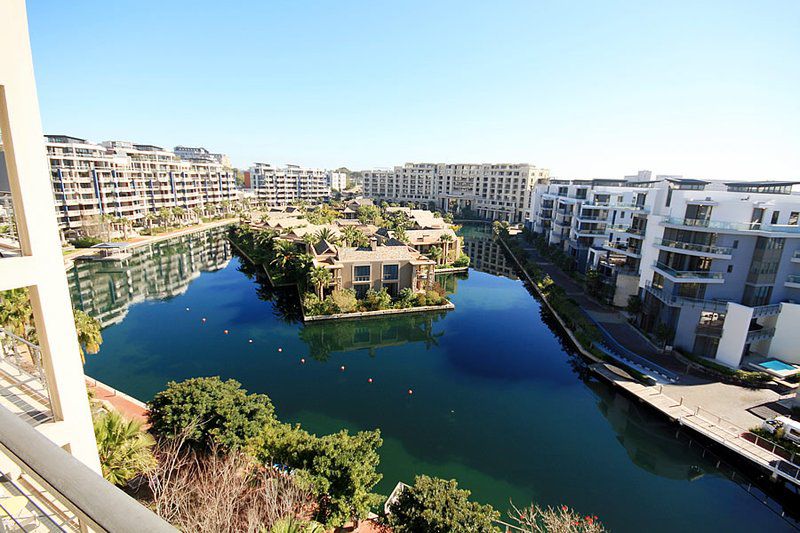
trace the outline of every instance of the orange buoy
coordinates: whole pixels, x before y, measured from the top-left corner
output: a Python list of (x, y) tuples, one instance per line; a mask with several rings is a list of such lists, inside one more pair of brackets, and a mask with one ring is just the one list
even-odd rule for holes
[(225, 329), (227, 330), (224, 330), (224, 334), (227, 334), (225, 335), (229, 334), (229, 330)]
[(340, 368), (341, 371), (344, 371), (345, 370), (345, 366), (343, 364)]
[(413, 390), (412, 389), (408, 389), (408, 394), (411, 395), (413, 394)]
[(306, 362), (305, 358), (301, 358), (300, 360), (301, 364), (304, 364)]
[(368, 383), (373, 383), (373, 378), (368, 378)]
[(204, 317), (203, 319), (202, 317), (202, 322), (205, 323), (207, 319)]
[(282, 352), (282, 348), (279, 347), (277, 351), (280, 352)]

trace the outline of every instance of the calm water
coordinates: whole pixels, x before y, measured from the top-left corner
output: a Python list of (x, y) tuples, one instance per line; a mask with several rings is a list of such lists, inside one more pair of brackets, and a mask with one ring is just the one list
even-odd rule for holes
[(478, 499), (505, 511), (511, 498), (515, 503), (569, 504), (582, 512), (599, 515), (610, 528), (619, 531), (728, 531), (792, 529), (785, 521), (717, 469), (699, 450), (675, 439), (675, 429), (587, 374), (582, 363), (551, 328), (538, 303), (511, 271), (494, 243), (479, 232), (469, 231), (466, 246), (477, 268), (464, 277), (443, 279), (457, 308), (450, 312), (304, 326), (292, 320), (296, 297), (291, 291), (277, 293), (260, 283), (230, 250), (219, 230), (139, 250), (126, 264), (83, 263), (70, 273), (74, 301), (107, 324), (101, 352), (87, 359), (86, 373), (146, 401), (169, 381), (214, 374), (240, 381), (248, 390), (269, 394), (281, 420), (299, 422), (315, 433), (380, 428), (383, 436), (380, 492), (388, 494), (397, 481), (411, 481), (418, 472), (455, 479)]

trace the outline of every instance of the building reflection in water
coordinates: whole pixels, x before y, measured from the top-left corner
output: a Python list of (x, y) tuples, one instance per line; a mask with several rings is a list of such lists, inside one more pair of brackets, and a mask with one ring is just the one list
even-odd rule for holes
[(518, 279), (514, 269), (507, 259), (500, 244), (495, 239), (491, 232), (491, 226), (486, 225), (481, 227), (465, 226), (460, 232), (464, 239), (464, 251), (470, 258), (470, 266), (476, 270), (494, 275), (501, 276), (514, 280)]
[(231, 258), (230, 242), (225, 238), (227, 229), (223, 227), (202, 232), (198, 232), (135, 248), (129, 258), (119, 261), (80, 261), (67, 273), (73, 305), (98, 319), (104, 327), (120, 322), (126, 317), (128, 306), (150, 299), (167, 299), (185, 292), (191, 281), (198, 277), (201, 272), (219, 270), (227, 266)]

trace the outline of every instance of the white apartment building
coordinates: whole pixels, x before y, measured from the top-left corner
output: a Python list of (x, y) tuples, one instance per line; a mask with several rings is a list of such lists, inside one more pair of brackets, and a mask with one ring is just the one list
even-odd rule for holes
[(367, 170), (361, 172), (363, 183), (363, 194), (376, 200), (420, 203), (445, 212), (471, 213), (482, 218), (515, 222), (523, 221), (530, 208), (531, 195), (535, 184), (549, 179), (549, 171), (527, 164), (455, 164), (433, 163), (407, 163), (392, 170)]
[(160, 147), (120, 141), (108, 141), (97, 144), (75, 137), (59, 135), (46, 136), (46, 147), (59, 226), (63, 238), (80, 234), (90, 225), (96, 224), (100, 216), (107, 215), (129, 219), (135, 222), (141, 221), (148, 213), (156, 213), (163, 208), (181, 207), (186, 209), (233, 200), (237, 197), (235, 178), (231, 169), (222, 165), (211, 158), (186, 160)]
[(284, 167), (278, 167), (268, 163), (256, 163), (249, 168), (251, 184), (251, 188), (255, 191), (257, 199), (269, 206), (287, 206), (299, 200), (318, 202), (330, 199), (331, 193), (330, 178), (327, 171), (323, 169), (304, 168), (297, 165), (288, 165)]
[(329, 185), (332, 191), (338, 191), (340, 192), (346, 189), (347, 185), (347, 175), (345, 172), (333, 171), (327, 171), (326, 174)]
[(548, 242), (574, 257), (579, 270), (596, 269), (615, 287), (613, 304), (625, 307), (630, 296), (638, 294), (644, 305), (638, 319), (642, 328), (651, 331), (661, 323), (669, 329), (672, 345), (690, 354), (712, 358), (728, 366), (752, 369), (769, 357), (790, 364), (800, 364), (800, 242), (800, 194), (792, 192), (793, 182), (718, 182), (659, 175), (653, 181), (641, 173), (635, 179), (609, 180), (554, 180), (536, 187), (529, 224), (534, 232), (544, 235)]
[(212, 153), (204, 147), (175, 146), (173, 152), (182, 159), (190, 161), (206, 161), (215, 162), (225, 167), (231, 167), (231, 162), (228, 155), (220, 153)]

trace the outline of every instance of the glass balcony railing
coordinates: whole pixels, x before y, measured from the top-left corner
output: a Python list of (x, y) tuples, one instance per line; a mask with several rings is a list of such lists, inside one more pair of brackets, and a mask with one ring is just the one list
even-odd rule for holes
[(646, 206), (632, 203), (618, 203), (610, 206), (615, 209), (619, 209), (634, 210), (638, 211), (645, 212), (649, 211)]
[(675, 278), (684, 279), (724, 279), (724, 273), (720, 272), (702, 271), (697, 271), (677, 270), (661, 262), (656, 262), (652, 265), (658, 269)]
[(654, 244), (670, 248), (719, 255), (731, 255), (733, 252), (733, 248), (719, 246), (690, 243), (666, 239), (656, 239)]
[(694, 298), (671, 294), (667, 293), (664, 289), (654, 286), (648, 281), (645, 286), (645, 290), (667, 305), (673, 307), (693, 307), (708, 311), (721, 312), (726, 312), (728, 304), (728, 300), (709, 300)]
[(788, 275), (786, 279), (786, 283), (789, 283), (796, 284), (800, 285), (800, 275)]
[(794, 252), (791, 259), (794, 262), (800, 262), (800, 250), (798, 250)]
[(643, 236), (645, 231), (643, 228), (621, 225), (618, 224), (614, 225), (609, 225), (607, 229), (611, 232), (625, 233), (639, 236)]
[(698, 227), (712, 229), (739, 231), (754, 231), (767, 232), (790, 233), (800, 233), (800, 226), (794, 225), (775, 225), (756, 222), (752, 222), (748, 223), (717, 221), (705, 219), (698, 219), (673, 217), (663, 219), (662, 224), (666, 224), (690, 227)]

